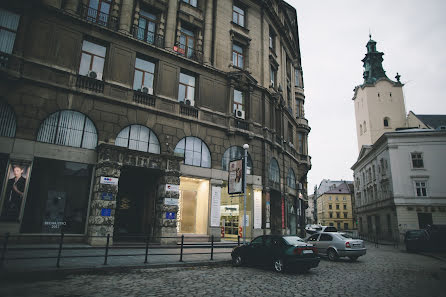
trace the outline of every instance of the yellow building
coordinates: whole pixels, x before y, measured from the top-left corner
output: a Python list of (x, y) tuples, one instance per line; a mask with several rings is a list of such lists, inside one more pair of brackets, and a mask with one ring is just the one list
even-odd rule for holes
[(325, 226), (335, 226), (339, 230), (349, 230), (354, 228), (352, 206), (352, 196), (349, 188), (346, 183), (341, 183), (339, 186), (322, 194), (322, 195), (317, 198), (317, 213), (318, 223)]

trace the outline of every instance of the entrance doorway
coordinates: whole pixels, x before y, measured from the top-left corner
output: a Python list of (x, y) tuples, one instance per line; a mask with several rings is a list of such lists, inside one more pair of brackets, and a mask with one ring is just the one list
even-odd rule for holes
[(419, 229), (422, 229), (427, 228), (428, 225), (432, 225), (433, 223), (432, 214), (430, 213), (417, 213), (418, 217), (419, 227)]
[(271, 222), (271, 233), (274, 234), (281, 234), (282, 232), (282, 201), (281, 194), (279, 191), (272, 190), (270, 191), (271, 209), (271, 214), (270, 218)]
[(114, 240), (129, 240), (133, 241), (139, 239), (144, 240), (144, 235), (152, 235), (153, 231), (155, 216), (156, 181), (159, 175), (156, 171), (150, 169), (134, 167), (122, 167), (118, 188), (117, 201), (114, 229)]

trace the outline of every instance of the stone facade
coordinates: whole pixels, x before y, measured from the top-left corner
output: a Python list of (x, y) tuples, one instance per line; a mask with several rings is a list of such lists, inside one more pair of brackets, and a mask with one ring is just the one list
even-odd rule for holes
[[(12, 53), (1, 53), (0, 81), (1, 103), (11, 107), (15, 116), (17, 125), (14, 137), (0, 136), (1, 153), (17, 158), (26, 155), (29, 160), (42, 157), (90, 164), (95, 166), (89, 206), (86, 234), (93, 236), (113, 233), (115, 200), (105, 201), (100, 199), (101, 193), (110, 193), (115, 199), (119, 187), (99, 184), (100, 176), (120, 177), (121, 165), (149, 168), (159, 172), (156, 208), (157, 224), (155, 235), (161, 237), (176, 236), (176, 220), (166, 219), (165, 213), (176, 213), (179, 207), (163, 205), (163, 198), (178, 198), (177, 193), (163, 191), (166, 184), (180, 185), (180, 177), (190, 171), (197, 172), (197, 177), (215, 179), (217, 184), (227, 179), (227, 173), (222, 168), (222, 158), (228, 148), (249, 143), (254, 172), (247, 180), (261, 187), (263, 192), (262, 203), (265, 210), (270, 187), (269, 165), (273, 157), (279, 162), (280, 182), (276, 188), (289, 204), (296, 199), (297, 191), (287, 185), (287, 177), (290, 167), (295, 174), (296, 182), (303, 184), (303, 192), (306, 196), (306, 175), (312, 164), (307, 147), (307, 136), (310, 130), (303, 111), (304, 97), (297, 24), (296, 10), (283, 1), (242, 1), (238, 3), (245, 11), (245, 27), (232, 22), (233, 1), (198, 0), (198, 8), (179, 1), (124, 0), (114, 1), (107, 16), (90, 17), (89, 0), (47, 1), (40, 2), (24, 0), (1, 4), (1, 9), (20, 16)], [(73, 110), (81, 113), (91, 120), (97, 132), (98, 144), (96, 150), (67, 147), (36, 141), (42, 124), (51, 114), (65, 110)], [(135, 124), (147, 127), (158, 137), (160, 149), (160, 155), (137, 153), (114, 145), (118, 134), (125, 128)], [(201, 139), (210, 150), (211, 167), (195, 169), (179, 164), (173, 153), (178, 142), (189, 135)], [(79, 74), (83, 40), (102, 45), (106, 50), (101, 79), (96, 79)], [(136, 58), (145, 59), (154, 63), (153, 95), (133, 88)], [(192, 74), (195, 78), (194, 107), (179, 102), (179, 73)], [(142, 11), (149, 11), (157, 17), (154, 41), (141, 40), (136, 33)], [(174, 49), (179, 45), (182, 26), (191, 29), (195, 35), (194, 55), (187, 57)], [(246, 64), (240, 68), (232, 64), (232, 43), (243, 45)], [(234, 117), (234, 89), (243, 91), (245, 118)], [(276, 68), (274, 85), (269, 81), (270, 65)], [(262, 229), (269, 233), (266, 221), (267, 212), (263, 211)], [(31, 149), (23, 154), (19, 142), (25, 142)], [(112, 209), (109, 217), (101, 217), (101, 209)], [(218, 232), (209, 227), (208, 235)], [(273, 44), (271, 49), (268, 41), (271, 35)]]

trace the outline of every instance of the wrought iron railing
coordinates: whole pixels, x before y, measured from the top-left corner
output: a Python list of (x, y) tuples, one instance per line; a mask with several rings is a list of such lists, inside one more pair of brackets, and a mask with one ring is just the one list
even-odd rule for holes
[(112, 30), (118, 30), (119, 20), (119, 18), (110, 15), (92, 8), (86, 5), (81, 3), (79, 6), (79, 15), (84, 19), (90, 22), (95, 23), (101, 26), (106, 27)]
[(235, 127), (243, 130), (249, 130), (249, 123), (245, 121), (237, 119), (235, 121)]
[(137, 103), (149, 106), (155, 106), (155, 97), (146, 93), (138, 91), (135, 90), (133, 96), (133, 100), (136, 104)]
[(203, 63), (203, 53), (195, 48), (186, 46), (183, 44), (181, 44), (177, 43), (174, 48), (174, 51), (175, 49), (177, 53), (190, 59), (200, 63)]
[(198, 109), (195, 108), (195, 107), (188, 105), (181, 104), (180, 107), (180, 114), (183, 115), (191, 117), (198, 118)]
[(164, 36), (159, 34), (156, 34), (153, 32), (148, 31), (147, 28), (143, 28), (136, 25), (135, 24), (132, 28), (132, 33), (134, 37), (135, 38), (158, 47), (163, 48), (164, 46)]
[(76, 87), (99, 93), (103, 93), (104, 89), (104, 82), (101, 80), (82, 75), (78, 75), (76, 79)]

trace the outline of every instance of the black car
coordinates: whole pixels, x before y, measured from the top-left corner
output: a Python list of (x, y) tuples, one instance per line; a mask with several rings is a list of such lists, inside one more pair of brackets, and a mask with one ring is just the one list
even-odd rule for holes
[(426, 250), (430, 249), (429, 239), (429, 235), (426, 230), (422, 229), (423, 230), (410, 230), (406, 231), (405, 235), (404, 240), (405, 245), (408, 252), (413, 251), (419, 251)]
[(257, 237), (247, 244), (234, 248), (231, 254), (232, 260), (234, 266), (240, 266), (246, 264), (272, 266), (276, 272), (281, 272), (285, 269), (291, 269), (293, 268), (302, 271), (307, 271), (318, 266), (320, 259), (317, 254), (317, 249), (311, 244), (306, 243), (300, 238), (296, 236), (267, 235)]

